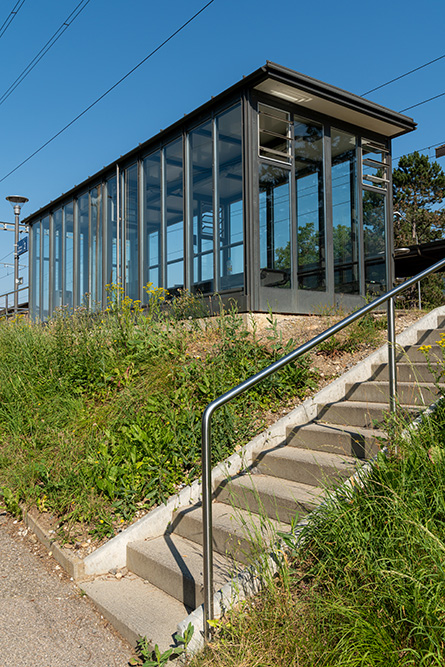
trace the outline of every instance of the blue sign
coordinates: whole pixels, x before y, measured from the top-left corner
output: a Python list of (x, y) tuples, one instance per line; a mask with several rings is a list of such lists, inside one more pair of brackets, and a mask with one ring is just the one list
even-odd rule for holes
[(25, 236), (18, 241), (17, 246), (17, 255), (19, 256), (27, 252), (28, 250), (28, 236)]

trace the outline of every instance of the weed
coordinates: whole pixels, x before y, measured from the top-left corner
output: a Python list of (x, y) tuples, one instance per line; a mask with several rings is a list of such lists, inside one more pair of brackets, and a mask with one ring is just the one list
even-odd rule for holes
[(190, 622), (183, 635), (179, 634), (175, 634), (174, 639), (178, 645), (167, 650), (161, 653), (157, 643), (152, 650), (146, 637), (141, 637), (138, 643), (137, 649), (141, 660), (131, 660), (130, 665), (139, 665), (142, 667), (164, 667), (173, 656), (180, 656), (185, 653), (194, 633), (194, 628)]

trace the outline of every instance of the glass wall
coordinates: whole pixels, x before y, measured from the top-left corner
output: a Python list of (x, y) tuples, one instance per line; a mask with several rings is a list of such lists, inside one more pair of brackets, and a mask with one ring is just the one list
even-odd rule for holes
[(290, 170), (279, 167), (260, 163), (259, 180), (259, 219), (260, 241), (260, 271), (261, 285), (265, 287), (276, 287), (287, 288), (291, 287), (291, 269), (292, 263), (291, 259), (290, 216)]
[(41, 316), (45, 321), (49, 315), (50, 302), (49, 298), (50, 294), (50, 218), (48, 216), (42, 219), (41, 224), (42, 243), (41, 248), (42, 252), (41, 281), (41, 287), (42, 293), (41, 304), (42, 308), (41, 312)]
[(94, 308), (101, 306), (102, 296), (102, 198), (102, 189), (100, 185), (90, 190), (90, 211), (91, 233), (90, 256), (90, 263), (92, 280), (91, 281), (91, 303)]
[(296, 189), (295, 194), (297, 232), (298, 284), (299, 289), (318, 290), (325, 290), (326, 284), (324, 194), (323, 137), (323, 129), (321, 125), (301, 119), (294, 118), (294, 144)]
[(151, 282), (154, 287), (161, 286), (162, 277), (161, 275), (162, 231), (161, 206), (161, 154), (159, 150), (144, 159), (143, 164), (144, 184), (143, 188), (144, 196), (144, 228), (145, 240), (144, 285)]
[(134, 164), (126, 169), (124, 174), (125, 190), (124, 210), (125, 250), (125, 294), (134, 300), (138, 299), (138, 194), (138, 169), (137, 164)]
[(360, 290), (359, 279), (359, 244), (357, 207), (356, 148), (356, 137), (346, 132), (332, 128), (331, 132), (332, 180), (332, 212), (335, 292), (358, 294)]
[(32, 240), (32, 253), (31, 270), (30, 274), (31, 280), (30, 284), (31, 288), (31, 309), (32, 317), (37, 319), (41, 317), (40, 308), (40, 285), (41, 255), (41, 246), (40, 242), (41, 236), (41, 226), (40, 221), (36, 221), (31, 228)]
[(213, 250), (214, 240), (213, 193), (213, 155), (212, 122), (210, 121), (203, 124), (191, 132), (189, 137), (190, 145), (190, 164), (192, 235), (192, 250), (193, 254), (191, 291), (202, 293), (208, 293), (213, 292), (214, 266), (214, 254)]
[(85, 193), (78, 198), (77, 203), (78, 218), (77, 229), (77, 241), (79, 269), (77, 273), (78, 277), (77, 287), (78, 301), (78, 305), (82, 305), (89, 306), (90, 302), (89, 262), (89, 194)]
[(61, 207), (53, 213), (53, 261), (52, 265), (53, 269), (52, 292), (52, 306), (53, 310), (62, 306), (63, 286), (62, 260), (63, 256), (63, 213)]
[[(117, 220), (118, 216), (117, 193), (117, 180), (115, 175), (106, 181), (107, 204), (106, 209), (106, 284), (116, 284), (118, 280), (118, 260), (120, 260), (117, 243)], [(119, 272), (119, 281), (120, 279), (120, 270)]]
[(166, 221), (166, 288), (172, 290), (184, 288), (184, 229), (183, 156), (182, 138), (166, 146), (164, 150), (165, 178), (166, 197), (165, 201), (166, 211), (165, 215)]
[(72, 308), (74, 304), (74, 296), (73, 292), (74, 288), (74, 209), (73, 202), (70, 202), (63, 207), (64, 221), (64, 238), (65, 242), (64, 263), (64, 292), (63, 305), (65, 305)]

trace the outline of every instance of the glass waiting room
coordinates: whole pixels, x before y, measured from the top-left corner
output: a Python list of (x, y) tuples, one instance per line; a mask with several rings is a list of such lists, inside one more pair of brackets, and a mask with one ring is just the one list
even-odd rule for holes
[(30, 307), (33, 318), (45, 320), (60, 306), (97, 308), (106, 307), (106, 284), (120, 284), (131, 299), (146, 301), (145, 284), (165, 288), (172, 295), (183, 289), (206, 296), (216, 295), (237, 300), (240, 310), (306, 313), (341, 303), (346, 308), (354, 308), (366, 298), (384, 292), (392, 277), (391, 139), (416, 128), (412, 119), (334, 87), (270, 62), (215, 98), (24, 220), (30, 230)]

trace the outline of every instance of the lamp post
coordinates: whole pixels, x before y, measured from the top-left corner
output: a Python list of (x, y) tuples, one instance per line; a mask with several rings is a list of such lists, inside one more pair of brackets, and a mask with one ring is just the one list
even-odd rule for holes
[(15, 195), (6, 197), (6, 200), (10, 202), (13, 207), (15, 216), (15, 221), (14, 230), (15, 234), (14, 249), (14, 314), (17, 315), (18, 311), (18, 297), (19, 275), (19, 257), (18, 253), (19, 231), (19, 218), (22, 205), (29, 201), (26, 197)]

